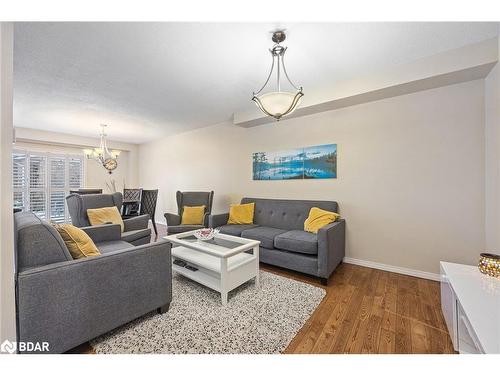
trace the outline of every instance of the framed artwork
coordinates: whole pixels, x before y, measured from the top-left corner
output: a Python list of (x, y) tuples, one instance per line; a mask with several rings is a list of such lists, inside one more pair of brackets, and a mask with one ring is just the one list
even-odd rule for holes
[(278, 180), (301, 179), (316, 179), (337, 178), (337, 144), (326, 144), (321, 145), (298, 148), (283, 151), (263, 152), (259, 152), (253, 153), (253, 180)]

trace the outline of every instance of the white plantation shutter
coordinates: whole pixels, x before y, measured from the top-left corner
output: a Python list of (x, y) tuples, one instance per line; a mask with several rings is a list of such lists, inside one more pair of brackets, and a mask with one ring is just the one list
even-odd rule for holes
[(77, 189), (83, 187), (83, 158), (70, 157), (68, 158), (69, 188), (72, 189)]
[(65, 200), (66, 194), (63, 190), (59, 192), (51, 192), (49, 197), (50, 203), (50, 220), (57, 223), (63, 223), (68, 220), (66, 220), (66, 207)]
[(29, 154), (29, 209), (41, 218), (47, 218), (47, 207), (46, 196), (47, 188), (46, 167), (47, 157), (42, 155), (35, 155)]
[(47, 153), (31, 153), (17, 150), (12, 153), (13, 163), (13, 177), (14, 207), (31, 211), (41, 218), (60, 223), (69, 221), (65, 198), (71, 190), (83, 187), (84, 175), (84, 164), (83, 157), (72, 155), (55, 155)]
[(50, 185), (52, 189), (60, 188), (64, 189), (65, 185), (65, 157), (52, 157), (48, 160), (50, 160)]
[(50, 157), (49, 161), (50, 167), (49, 175), (50, 177), (50, 193), (49, 198), (50, 216), (50, 220), (58, 223), (62, 223), (66, 221), (65, 197), (66, 183), (66, 159), (63, 155), (62, 157)]
[(25, 153), (13, 152), (13, 162), (12, 166), (13, 176), (13, 190), (14, 198), (13, 207), (16, 208), (23, 209), (27, 204), (27, 198), (26, 194), (27, 184), (27, 158)]

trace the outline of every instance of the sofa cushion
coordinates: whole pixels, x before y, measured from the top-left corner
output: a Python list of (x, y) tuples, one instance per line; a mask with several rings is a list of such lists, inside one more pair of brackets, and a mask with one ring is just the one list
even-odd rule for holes
[(144, 237), (147, 237), (151, 235), (151, 229), (147, 228), (146, 229), (142, 229), (124, 232), (122, 233), (121, 238), (122, 241), (132, 242)]
[(96, 246), (102, 254), (108, 253), (119, 250), (130, 248), (134, 248), (134, 245), (131, 244), (125, 241), (102, 241), (104, 242), (100, 242), (96, 243)]
[(260, 226), (255, 228), (243, 230), (240, 236), (245, 238), (257, 240), (261, 242), (260, 246), (270, 249), (274, 249), (274, 237), (287, 231), (285, 230), (269, 227)]
[(254, 224), (227, 224), (217, 228), (220, 230), (220, 233), (230, 235), (237, 236), (239, 237), (244, 230), (255, 228), (258, 226)]
[(318, 242), (317, 235), (315, 234), (299, 230), (293, 230), (281, 234), (275, 237), (274, 242), (274, 247), (281, 250), (285, 250), (293, 252), (306, 254), (313, 255), (317, 254), (318, 250)]
[(205, 226), (201, 225), (177, 225), (171, 226), (170, 224), (167, 228), (168, 235), (169, 234), (174, 234), (181, 233), (194, 230), (203, 228)]

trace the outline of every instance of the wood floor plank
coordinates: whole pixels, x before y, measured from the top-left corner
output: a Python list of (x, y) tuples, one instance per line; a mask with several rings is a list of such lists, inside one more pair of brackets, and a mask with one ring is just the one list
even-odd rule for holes
[(379, 336), (378, 347), (378, 353), (385, 354), (390, 354), (396, 352), (396, 322), (397, 316), (395, 313), (385, 310), (381, 322), (381, 328)]
[(411, 352), (419, 354), (427, 354), (431, 353), (430, 340), (427, 336), (428, 331), (423, 323), (417, 320), (412, 319), (410, 322), (411, 332)]
[(356, 289), (353, 285), (345, 285), (341, 300), (335, 307), (317, 341), (311, 352), (312, 353), (329, 353), (330, 348), (337, 338), (351, 299)]
[(314, 319), (311, 324), (301, 343), (295, 348), (294, 353), (310, 353), (314, 347), (322, 332), (328, 319), (335, 307), (340, 301), (342, 297), (342, 292), (337, 291), (329, 293), (321, 305), (315, 310)]
[(358, 309), (362, 302), (363, 298), (363, 294), (359, 287), (357, 287), (351, 299), (351, 302), (346, 313), (341, 325), (337, 336), (335, 341), (333, 341), (331, 346), (328, 353), (343, 353), (348, 340), (352, 329), (356, 321)]
[(377, 353), (380, 354), (391, 354), (396, 353), (396, 336), (395, 332), (389, 331), (385, 329), (382, 328), (380, 332)]
[(374, 297), (370, 295), (364, 295), (359, 310), (352, 329), (343, 351), (345, 353), (361, 353), (365, 337), (366, 337), (368, 329), (369, 318), (371, 315), (371, 311), (374, 301)]
[(395, 353), (400, 354), (411, 354), (411, 334), (410, 319), (406, 317), (401, 315), (397, 315), (396, 320), (395, 345)]

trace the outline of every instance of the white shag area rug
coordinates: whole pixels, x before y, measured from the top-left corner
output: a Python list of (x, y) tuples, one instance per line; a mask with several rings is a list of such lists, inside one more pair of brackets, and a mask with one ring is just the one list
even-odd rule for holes
[(91, 345), (99, 354), (148, 353), (179, 354), (265, 354), (282, 353), (322, 300), (326, 293), (324, 289), (267, 272), (260, 271), (260, 289), (256, 288), (252, 280), (230, 292), (227, 307), (221, 304), (220, 294), (180, 275), (173, 274), (173, 298), (168, 312), (164, 314), (151, 313), (129, 323), (91, 341)]

